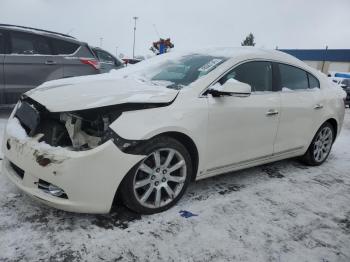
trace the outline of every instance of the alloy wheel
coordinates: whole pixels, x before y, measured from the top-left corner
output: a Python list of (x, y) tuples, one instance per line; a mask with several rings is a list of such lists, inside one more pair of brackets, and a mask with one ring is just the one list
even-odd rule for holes
[(134, 177), (133, 186), (135, 196), (138, 202), (143, 206), (149, 208), (157, 208), (165, 206), (174, 200), (180, 193), (186, 180), (187, 172), (185, 159), (177, 150), (169, 148), (163, 148), (155, 151), (148, 155), (141, 163), (137, 169)]
[(317, 162), (322, 162), (328, 155), (331, 149), (333, 141), (333, 135), (332, 131), (330, 127), (326, 126), (319, 132), (314, 143), (314, 148), (313, 152), (314, 158)]

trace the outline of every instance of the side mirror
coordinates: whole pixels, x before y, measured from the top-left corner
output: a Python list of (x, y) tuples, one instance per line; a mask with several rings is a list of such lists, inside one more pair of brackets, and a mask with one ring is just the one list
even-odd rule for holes
[(211, 87), (209, 91), (213, 96), (231, 95), (234, 96), (249, 96), (251, 93), (251, 86), (248, 84), (241, 82), (238, 81), (234, 79), (228, 79), (222, 86), (218, 83)]

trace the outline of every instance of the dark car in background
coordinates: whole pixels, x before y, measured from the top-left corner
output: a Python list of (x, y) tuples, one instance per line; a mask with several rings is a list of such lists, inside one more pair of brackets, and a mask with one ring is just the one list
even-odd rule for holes
[(340, 83), (340, 85), (347, 94), (345, 101), (345, 104), (349, 106), (350, 108), (350, 79), (343, 79)]
[(38, 86), (44, 82), (51, 80), (76, 76), (96, 74), (100, 73), (100, 64), (88, 44), (80, 41), (71, 36), (50, 31), (20, 26), (0, 24), (0, 107), (15, 104), (22, 94), (27, 91)]
[(93, 47), (92, 50), (98, 59), (100, 63), (100, 69), (101, 73), (105, 73), (108, 72), (113, 69), (119, 69), (125, 67), (124, 62), (118, 59), (110, 53), (98, 47)]
[(122, 60), (124, 61), (125, 65), (132, 64), (130, 65), (136, 64), (142, 61), (144, 59), (132, 58), (123, 58)]

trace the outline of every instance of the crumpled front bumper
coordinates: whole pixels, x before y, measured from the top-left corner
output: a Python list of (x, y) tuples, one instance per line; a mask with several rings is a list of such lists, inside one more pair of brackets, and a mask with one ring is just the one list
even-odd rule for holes
[[(52, 147), (46, 144), (44, 146), (33, 138), (22, 139), (9, 135), (7, 131), (4, 136), (3, 153), (4, 151), (4, 159), (2, 167), (2, 173), (8, 176), (13, 183), (26, 193), (50, 206), (60, 209), (73, 212), (90, 213), (108, 213), (111, 208), (115, 194), (121, 181), (130, 169), (145, 156), (126, 154), (119, 150), (111, 140), (93, 149), (85, 151), (72, 151), (68, 149), (57, 147)], [(39, 179), (46, 181), (63, 189), (69, 199), (65, 199), (53, 196), (38, 188), (38, 183)], [(37, 161), (38, 157), (44, 157), (50, 159), (51, 163), (46, 166), (41, 166)], [(10, 163), (12, 163), (24, 171), (23, 179), (18, 174)]]

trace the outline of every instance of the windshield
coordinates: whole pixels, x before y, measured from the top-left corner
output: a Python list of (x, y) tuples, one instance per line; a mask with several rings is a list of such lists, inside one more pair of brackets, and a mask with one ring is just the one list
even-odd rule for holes
[(141, 70), (132, 73), (126, 76), (129, 77), (134, 77), (144, 82), (148, 82), (155, 85), (165, 86), (169, 88), (176, 89), (180, 89), (190, 84), (195, 81), (199, 78), (207, 74), (214, 69), (219, 65), (228, 59), (223, 57), (217, 57), (208, 55), (194, 54), (173, 58), (169, 58), (155, 65), (145, 67)]
[(345, 80), (341, 80), (343, 81), (341, 82), (343, 85), (350, 86), (350, 79), (343, 79)]

